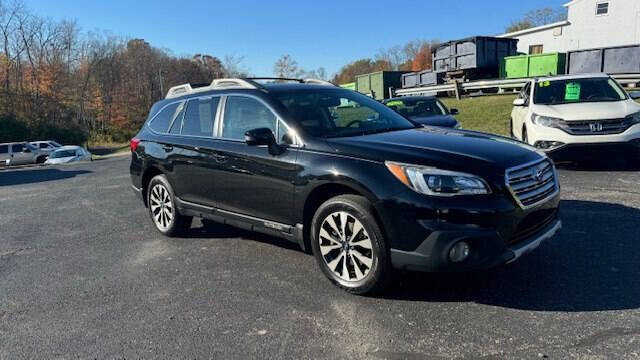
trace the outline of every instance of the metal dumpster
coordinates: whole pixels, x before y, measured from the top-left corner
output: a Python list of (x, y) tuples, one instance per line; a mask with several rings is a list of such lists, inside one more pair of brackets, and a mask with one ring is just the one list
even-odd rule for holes
[(409, 72), (407, 71), (381, 71), (377, 72), (366, 74), (356, 76), (356, 91), (364, 94), (369, 95), (378, 100), (386, 99), (390, 97), (389, 90), (390, 87), (396, 88), (400, 88), (402, 84), (401, 77), (404, 74)]
[(356, 83), (354, 82), (350, 82), (352, 83), (348, 83), (340, 84), (339, 86), (346, 89), (353, 90), (355, 91), (356, 87)]
[(603, 72), (611, 74), (636, 73), (640, 73), (640, 45), (631, 45), (627, 46), (623, 46), (591, 49), (572, 51), (567, 54), (567, 73), (571, 74), (584, 73), (596, 73)]
[(419, 73), (415, 72), (410, 72), (412, 73), (407, 73), (402, 75), (402, 88), (411, 88), (415, 87), (419, 85)]
[(457, 71), (462, 71), (467, 79), (476, 79), (498, 77), (500, 63), (504, 57), (516, 55), (518, 39), (477, 36), (448, 42), (440, 45), (433, 50), (433, 64), (432, 69), (437, 73)]
[(506, 57), (502, 60), (500, 78), (508, 79), (565, 74), (566, 53), (546, 53), (544, 54), (526, 55)]
[(430, 70), (426, 70), (428, 71), (423, 71), (418, 74), (419, 81), (419, 85), (422, 86), (426, 86), (433, 85), (442, 84), (445, 73), (437, 73)]

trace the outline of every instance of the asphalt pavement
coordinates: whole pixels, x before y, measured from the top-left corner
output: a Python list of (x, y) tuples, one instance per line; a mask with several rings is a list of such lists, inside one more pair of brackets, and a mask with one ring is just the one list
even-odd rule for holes
[(435, 359), (446, 358), (581, 358), (640, 359), (640, 172), (623, 169), (572, 168), (561, 170), (563, 231), (531, 253), (511, 265), (472, 274), (398, 274), (394, 288), (384, 297), (369, 298), (350, 295), (331, 285), (320, 272), (313, 258), (286, 241), (196, 220), (186, 238), (163, 238), (153, 227), (141, 202), (134, 197), (128, 173), (129, 156), (73, 165), (0, 170), (0, 359), (31, 358), (207, 358), (230, 359), (265, 358)]

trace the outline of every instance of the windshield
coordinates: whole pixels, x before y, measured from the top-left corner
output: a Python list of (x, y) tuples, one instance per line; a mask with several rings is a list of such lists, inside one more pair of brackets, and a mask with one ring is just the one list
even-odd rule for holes
[(534, 94), (534, 103), (542, 105), (552, 105), (572, 103), (595, 102), (621, 101), (627, 98), (625, 93), (613, 79), (601, 77), (603, 78), (591, 78), (575, 79), (555, 80), (551, 81), (545, 80), (541, 80), (536, 83)]
[(386, 103), (387, 106), (404, 116), (413, 118), (448, 115), (448, 111), (439, 101), (434, 98), (427, 98), (425, 99), (412, 99), (392, 100)]
[(396, 113), (386, 106), (365, 96), (352, 91), (334, 90), (315, 90), (302, 92), (276, 94), (276, 98), (285, 106), (293, 118), (298, 121), (303, 130), (312, 136), (325, 138), (357, 136), (390, 131), (410, 129), (416, 127), (413, 123)]
[(56, 151), (51, 154), (50, 157), (55, 159), (56, 158), (76, 157), (76, 151), (74, 150), (59, 150), (61, 151)]

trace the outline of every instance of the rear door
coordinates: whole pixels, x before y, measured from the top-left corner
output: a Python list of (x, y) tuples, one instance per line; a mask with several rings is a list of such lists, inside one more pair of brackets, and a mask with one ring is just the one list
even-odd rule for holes
[(216, 175), (219, 168), (219, 163), (216, 151), (218, 141), (214, 137), (214, 128), (221, 100), (221, 96), (209, 96), (191, 99), (187, 102), (184, 117), (180, 123), (174, 123), (169, 132), (172, 147), (170, 158), (173, 165), (174, 177), (172, 184), (176, 194), (181, 200), (200, 205), (215, 207), (214, 190), (214, 185), (217, 181)]
[[(299, 170), (296, 164), (297, 150), (296, 145), (285, 136), (289, 131), (286, 125), (267, 104), (257, 97), (238, 95), (226, 97), (218, 133), (221, 139), (218, 150), (220, 173), (216, 180), (214, 192), (218, 207), (224, 210), (290, 225), (292, 224), (293, 182)], [(266, 146), (248, 146), (244, 139), (245, 132), (256, 128), (269, 128), (283, 147), (282, 154), (270, 154)]]

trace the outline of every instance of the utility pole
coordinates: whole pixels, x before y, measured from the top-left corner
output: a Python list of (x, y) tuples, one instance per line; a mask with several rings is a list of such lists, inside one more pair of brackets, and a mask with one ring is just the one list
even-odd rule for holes
[(159, 81), (160, 83), (161, 97), (164, 96), (163, 84), (162, 71), (159, 67), (158, 71)]

